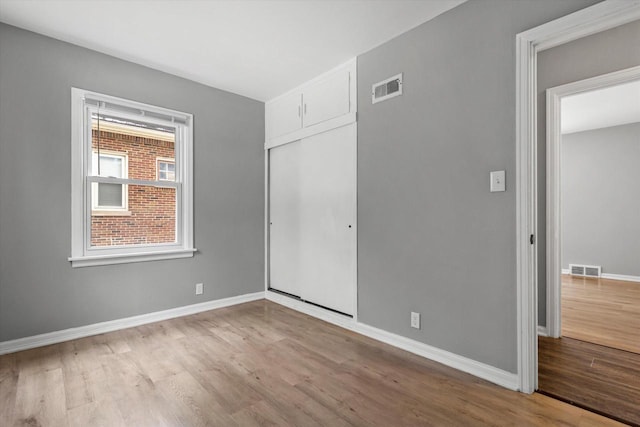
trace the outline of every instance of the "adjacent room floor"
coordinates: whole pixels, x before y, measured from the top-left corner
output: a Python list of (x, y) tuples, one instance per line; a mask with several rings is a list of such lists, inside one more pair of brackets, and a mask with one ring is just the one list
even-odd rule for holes
[(633, 425), (640, 425), (640, 354), (615, 349), (565, 337), (560, 339), (539, 337), (539, 391), (549, 395)]
[(640, 283), (612, 280), (574, 277), (562, 275), (562, 339), (539, 337), (539, 391), (558, 398), (626, 422), (633, 425), (640, 425)]
[(562, 332), (563, 336), (632, 352), (640, 353), (640, 283), (627, 281), (613, 280), (598, 278), (585, 278), (574, 276), (562, 275)]
[(8, 355), (0, 356), (0, 425), (221, 425), (373, 426), (432, 425), (565, 425), (589, 426), (618, 425), (614, 421), (539, 394), (527, 395), (507, 390), (475, 377), (397, 349), (267, 301), (262, 300), (245, 304)]

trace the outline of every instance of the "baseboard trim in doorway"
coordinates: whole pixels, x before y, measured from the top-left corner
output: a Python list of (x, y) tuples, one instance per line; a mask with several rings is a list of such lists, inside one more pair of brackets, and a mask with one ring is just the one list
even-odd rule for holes
[(0, 342), (0, 355), (58, 343), (128, 328), (212, 310), (262, 299), (264, 298), (264, 291), (184, 306), (125, 318), (108, 321), (31, 336), (8, 341)]
[(463, 356), (390, 332), (356, 321), (349, 317), (328, 311), (308, 304), (298, 299), (293, 298), (270, 291), (266, 291), (265, 297), (266, 299), (311, 316), (328, 322), (363, 335), (447, 366), (467, 373), (512, 390), (518, 390), (518, 374), (508, 372)]
[[(640, 276), (627, 275), (621, 274), (605, 273), (601, 273), (600, 278), (612, 280), (616, 280), (634, 282), (640, 282)], [(570, 275), (571, 270), (567, 269), (562, 269), (562, 275)]]
[(547, 327), (538, 325), (537, 328), (537, 335), (539, 336), (548, 337), (548, 331)]

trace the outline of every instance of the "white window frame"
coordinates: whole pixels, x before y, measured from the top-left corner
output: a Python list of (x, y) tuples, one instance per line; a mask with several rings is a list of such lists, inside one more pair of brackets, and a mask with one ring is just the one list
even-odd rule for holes
[(165, 181), (172, 182), (172, 180), (165, 179), (161, 179), (160, 176), (160, 163), (168, 163), (176, 165), (175, 164), (175, 159), (166, 157), (156, 157), (156, 180), (161, 181)]
[[(72, 195), (71, 218), (72, 222), (71, 253), (69, 260), (73, 267), (79, 267), (192, 257), (196, 250), (193, 245), (193, 116), (189, 114), (76, 88), (71, 88), (72, 159)], [(100, 246), (91, 246), (91, 222), (92, 208), (90, 200), (92, 183), (106, 183), (142, 185), (150, 185), (158, 187), (174, 188), (176, 192), (176, 241), (172, 243), (129, 245), (104, 247)], [(97, 110), (99, 104), (101, 112), (133, 120), (175, 127), (175, 149), (176, 181), (152, 181), (124, 178), (100, 177), (91, 174), (92, 150), (91, 114)]]
[[(117, 213), (128, 211), (128, 184), (122, 184), (122, 201), (120, 206), (102, 206), (98, 205), (99, 197), (99, 185), (93, 185), (91, 191), (92, 212), (94, 213), (98, 212), (99, 214), (112, 212)], [(96, 150), (92, 150), (92, 155), (98, 156), (102, 157), (102, 156), (122, 159), (122, 166), (123, 170), (122, 176), (123, 180), (128, 178), (128, 156), (126, 153), (101, 149), (100, 151)]]

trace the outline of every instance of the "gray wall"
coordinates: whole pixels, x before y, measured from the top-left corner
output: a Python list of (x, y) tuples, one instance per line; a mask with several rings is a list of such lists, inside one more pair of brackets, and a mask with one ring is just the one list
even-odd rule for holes
[(545, 93), (546, 89), (600, 75), (640, 65), (640, 21), (636, 21), (541, 52), (538, 57), (538, 198), (538, 324), (546, 326), (546, 132), (546, 102)]
[(569, 263), (601, 265), (603, 273), (607, 273), (640, 276), (640, 123), (636, 123), (563, 135), (561, 144), (562, 156), (561, 171), (562, 229), (562, 266), (567, 269)]
[[(222, 91), (0, 23), (0, 341), (7, 340), (263, 290), (263, 242), (264, 182), (263, 173), (264, 103)], [(179, 110), (194, 114), (195, 146), (195, 244), (199, 251), (194, 258), (74, 269), (66, 259), (70, 254), (70, 158), (70, 95), (72, 86)], [(205, 295), (195, 297), (195, 282), (205, 282)]]
[[(519, 1), (488, 0), (467, 2), (367, 53), (358, 58), (359, 123), (358, 128), (358, 273), (359, 321), (513, 372), (517, 372), (515, 142), (515, 38), (518, 33), (590, 5), (595, 1)], [(404, 95), (372, 106), (370, 85), (400, 72), (404, 73)], [(507, 192), (489, 193), (489, 171), (505, 169)], [(422, 330), (410, 329), (410, 311), (422, 313)]]

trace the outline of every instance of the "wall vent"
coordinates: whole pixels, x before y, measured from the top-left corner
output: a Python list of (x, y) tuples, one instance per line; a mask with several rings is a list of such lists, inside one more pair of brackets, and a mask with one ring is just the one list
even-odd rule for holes
[(402, 84), (403, 77), (402, 73), (399, 74), (372, 85), (372, 103), (374, 104), (391, 98), (397, 96), (402, 95), (403, 89), (402, 91), (403, 82)]
[(601, 266), (596, 266), (573, 264), (569, 264), (570, 274), (575, 276), (592, 277), (601, 277)]

